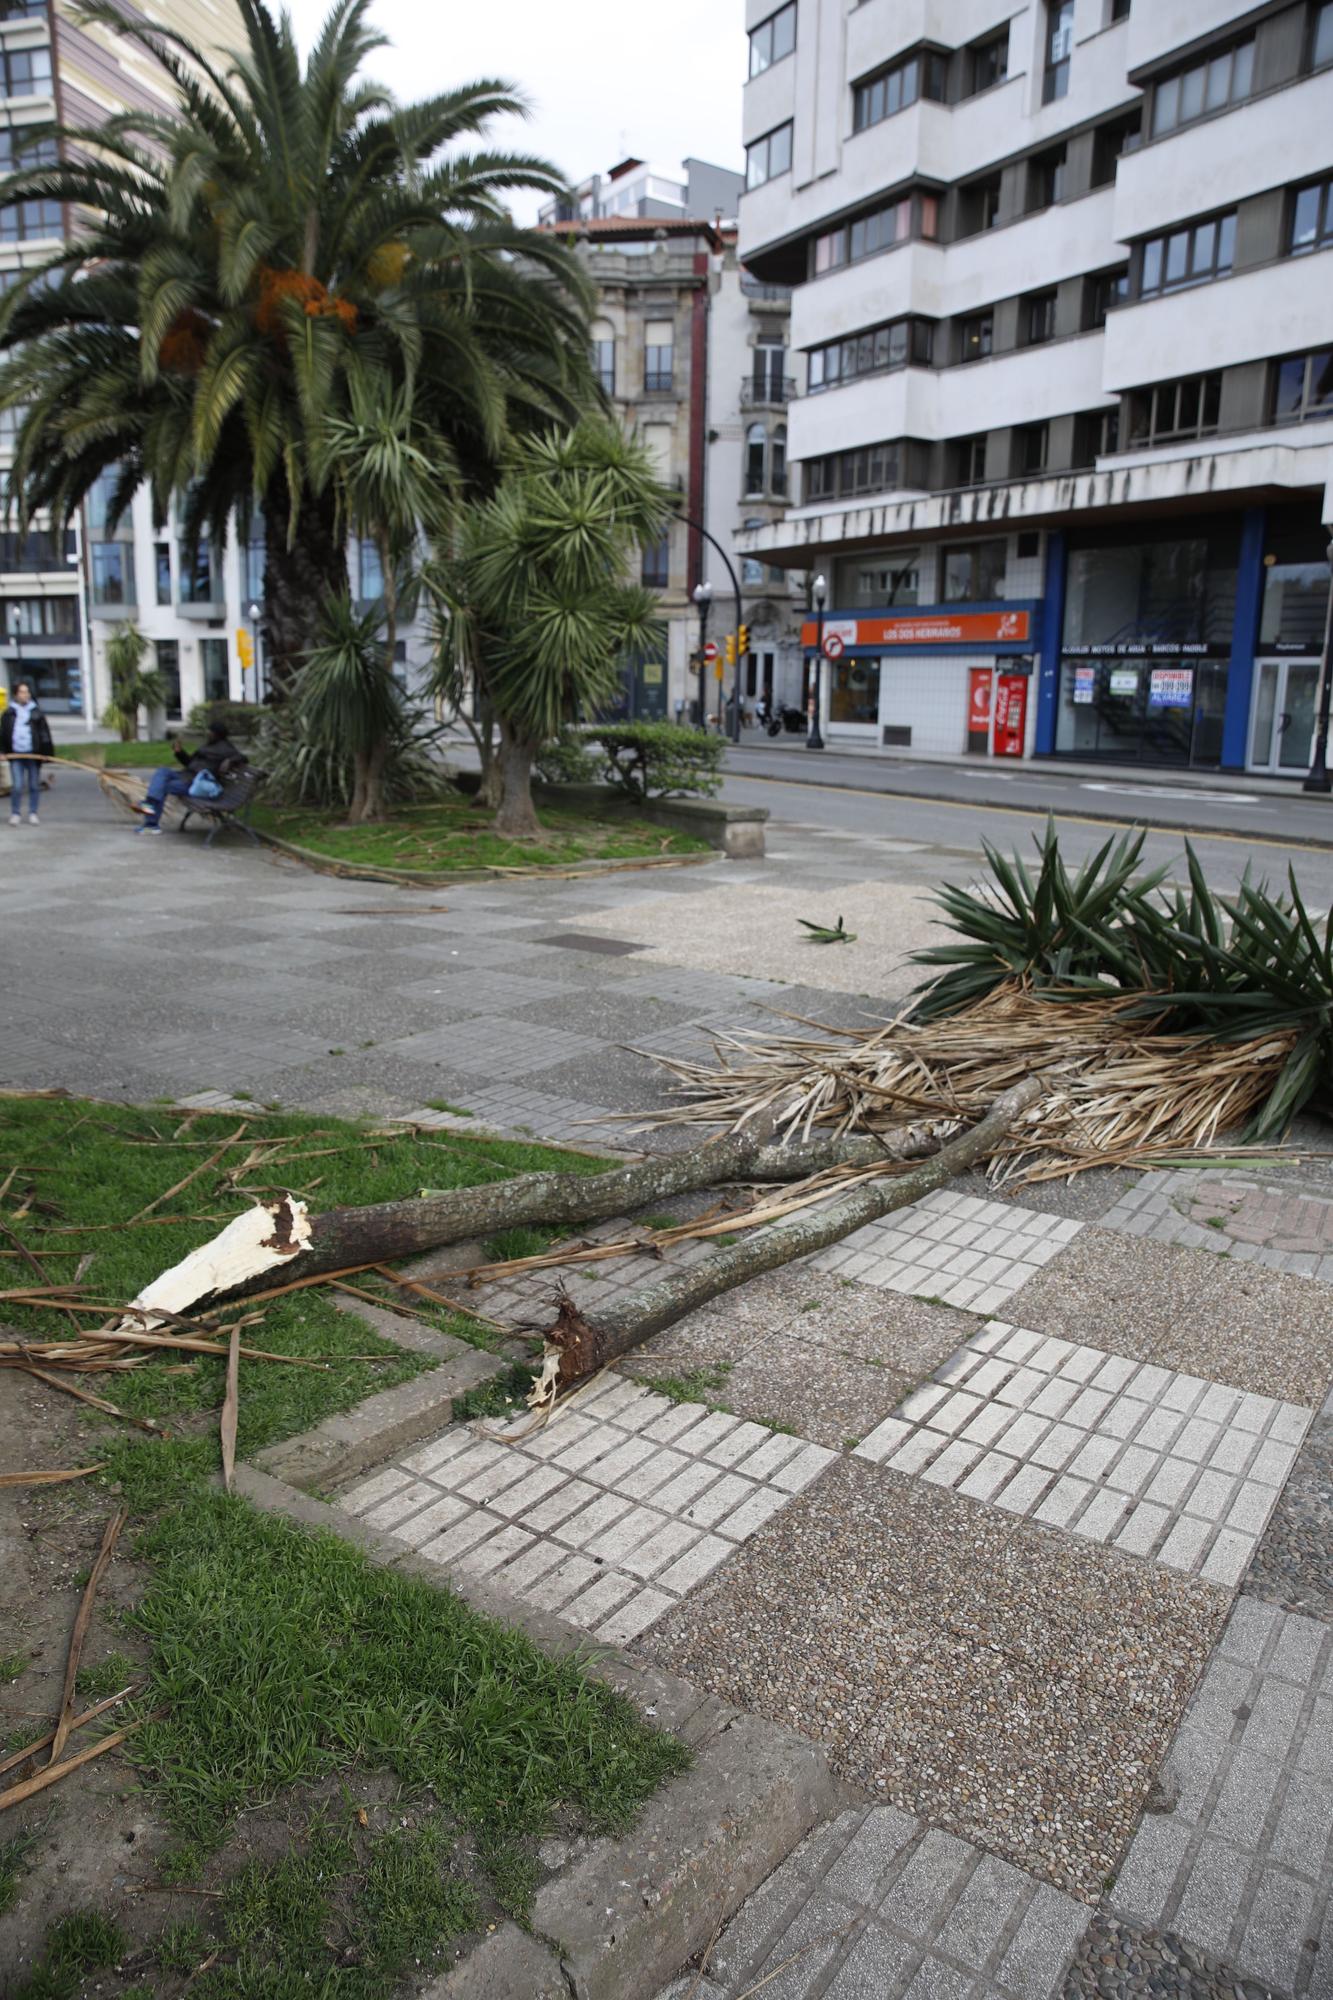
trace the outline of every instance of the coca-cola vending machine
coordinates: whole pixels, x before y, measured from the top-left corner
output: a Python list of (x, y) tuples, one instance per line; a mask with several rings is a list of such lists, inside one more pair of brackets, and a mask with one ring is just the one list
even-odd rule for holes
[(1007, 671), (996, 675), (992, 740), (993, 754), (998, 757), (1022, 757), (1024, 748), (1030, 664), (1025, 672)]

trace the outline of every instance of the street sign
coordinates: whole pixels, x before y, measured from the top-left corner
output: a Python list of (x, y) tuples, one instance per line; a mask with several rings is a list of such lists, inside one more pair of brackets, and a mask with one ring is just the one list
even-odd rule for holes
[(707, 641), (702, 649), (704, 659), (710, 663), (718, 659), (718, 648), (715, 642)]
[(829, 632), (823, 640), (823, 655), (830, 660), (840, 659), (844, 650), (844, 642), (841, 636), (836, 632)]

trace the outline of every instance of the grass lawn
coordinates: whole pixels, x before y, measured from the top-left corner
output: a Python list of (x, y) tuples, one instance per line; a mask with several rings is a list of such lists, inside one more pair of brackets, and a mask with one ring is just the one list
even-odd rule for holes
[(465, 868), (554, 866), (584, 861), (645, 858), (707, 851), (708, 844), (698, 838), (637, 820), (631, 808), (611, 805), (596, 813), (544, 803), (538, 811), (545, 837), (538, 843), (509, 840), (492, 831), (490, 814), (462, 795), (427, 804), (399, 808), (381, 825), (348, 827), (334, 814), (312, 810), (259, 805), (251, 813), (252, 824), (294, 844), (345, 863), (445, 874)]
[[(282, 2000), (311, 1992), (337, 2000), (377, 2000), (499, 1908), (523, 1915), (534, 1885), (536, 1841), (553, 1827), (583, 1833), (618, 1830), (687, 1755), (572, 1661), (551, 1661), (525, 1638), (474, 1613), (448, 1591), (375, 1567), (332, 1533), (313, 1535), (216, 1489), (222, 1363), (170, 1354), (167, 1362), (82, 1380), (84, 1386), (171, 1432), (154, 1437), (88, 1409), (84, 1451), (105, 1470), (78, 1488), (51, 1489), (91, 1509), (95, 1530), (114, 1503), (132, 1510), (122, 1545), (145, 1579), (116, 1636), (128, 1650), (80, 1671), (79, 1706), (138, 1677), (141, 1691), (78, 1739), (137, 1715), (150, 1719), (127, 1744), (151, 1812), (177, 1839), (162, 1879), (210, 1884), (194, 1916), (145, 1937), (143, 1908), (72, 1911), (49, 1931), (44, 1959), (14, 2000), (60, 2000), (123, 1959), (135, 1984), (98, 1983), (108, 1994), (176, 1994), (188, 1974), (192, 2000)], [(429, 1133), (384, 1137), (363, 1126), (308, 1116), (191, 1115), (62, 1099), (0, 1100), (0, 1159), (19, 1164), (0, 1206), (6, 1229), (0, 1289), (15, 1289), (29, 1274), (18, 1245), (100, 1305), (117, 1306), (250, 1202), (245, 1187), (304, 1186), (320, 1207), (495, 1180), (540, 1167), (596, 1172), (604, 1163), (532, 1146)], [(322, 1286), (269, 1303), (247, 1343), (321, 1363), (315, 1368), (241, 1360), (238, 1454), (242, 1458), (432, 1364), (379, 1338)], [(0, 1850), (0, 1908), (23, 1898), (26, 1826)], [(269, 1815), (281, 1835), (267, 1860), (242, 1864), (232, 1841), (239, 1818), (251, 1830)], [(71, 1332), (56, 1311), (4, 1301), (5, 1321), (49, 1340)], [(159, 1200), (246, 1123), (231, 1151), (178, 1193)], [(486, 1329), (442, 1310), (435, 1323), (486, 1345)], [(53, 1793), (77, 1817), (81, 1773)], [(42, 1466), (42, 1436), (34, 1434), (28, 1461)], [(22, 1673), (18, 1650), (2, 1665)]]
[[(170, 742), (154, 741), (56, 744), (55, 751), (57, 757), (73, 761), (87, 761), (87, 751), (105, 752), (106, 768), (150, 768), (174, 763), (174, 750)], [(190, 734), (187, 739), (193, 744), (195, 738)]]

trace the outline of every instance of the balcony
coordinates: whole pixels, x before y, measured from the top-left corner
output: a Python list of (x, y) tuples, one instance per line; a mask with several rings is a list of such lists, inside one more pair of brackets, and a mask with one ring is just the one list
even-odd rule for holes
[(740, 401), (741, 410), (776, 409), (785, 408), (798, 392), (795, 378), (766, 376), (761, 379), (750, 375), (742, 379)]

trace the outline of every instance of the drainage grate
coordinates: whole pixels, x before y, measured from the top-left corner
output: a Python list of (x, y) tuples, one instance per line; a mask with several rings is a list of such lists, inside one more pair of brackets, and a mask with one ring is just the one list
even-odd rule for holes
[(605, 955), (624, 955), (638, 952), (647, 948), (643, 945), (600, 935), (566, 932), (531, 941), (538, 944), (561, 947)]

